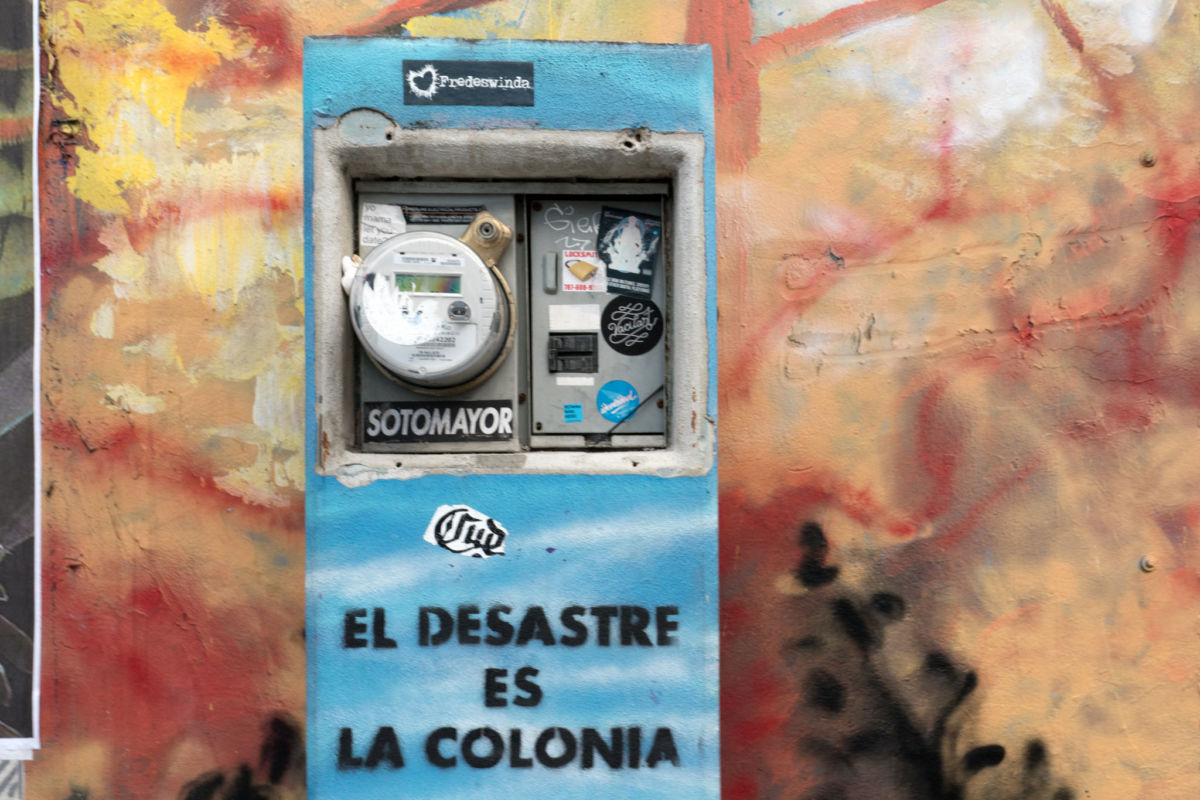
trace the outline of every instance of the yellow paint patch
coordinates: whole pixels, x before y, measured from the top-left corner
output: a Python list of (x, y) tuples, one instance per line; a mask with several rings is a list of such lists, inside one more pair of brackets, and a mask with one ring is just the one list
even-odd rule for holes
[(145, 155), (138, 137), (142, 134), (127, 122), (138, 108), (145, 108), (162, 126), (172, 128), (177, 142), (182, 137), (181, 120), (189, 89), (202, 81), (222, 58), (232, 58), (244, 49), (235, 33), (210, 19), (201, 30), (185, 31), (177, 27), (174, 16), (156, 0), (116, 0), (102, 3), (74, 2), (47, 16), (44, 32), (54, 49), (57, 73), (64, 90), (56, 100), (67, 114), (83, 121), (94, 152), (80, 151), (75, 175), (68, 181), (73, 194), (101, 210), (122, 215), (129, 214), (128, 192), (151, 184), (156, 175), (154, 162)]
[(572, 39), (589, 40), (659, 42), (681, 42), (686, 30), (687, 3), (663, 4), (656, 8), (637, 0), (588, 0), (568, 3), (561, 0), (506, 0), (480, 9), (428, 16), (411, 20), (406, 26), (412, 35), (426, 37)]

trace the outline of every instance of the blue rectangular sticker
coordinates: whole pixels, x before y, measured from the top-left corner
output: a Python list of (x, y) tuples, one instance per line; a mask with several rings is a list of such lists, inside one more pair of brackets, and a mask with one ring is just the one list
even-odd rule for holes
[(573, 422), (582, 422), (584, 418), (583, 412), (583, 408), (581, 404), (564, 404), (564, 422), (570, 423)]

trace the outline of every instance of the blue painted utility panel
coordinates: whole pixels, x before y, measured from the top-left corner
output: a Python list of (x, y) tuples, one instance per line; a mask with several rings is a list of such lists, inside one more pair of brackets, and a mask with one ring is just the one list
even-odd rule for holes
[[(316, 469), (319, 435), (314, 384), (315, 331), (310, 314), (308, 326), (307, 501), (308, 791), (315, 800), (370, 798), (544, 798), (594, 800), (719, 797), (716, 468), (677, 477), (631, 474), (436, 474), (351, 485)], [(708, 370), (708, 417), (715, 420), (715, 285), (712, 90), (710, 54), (706, 47), (509, 41), (321, 38), (306, 40), (304, 69), (307, 305), (314, 309), (313, 132), (357, 108), (375, 109), (407, 130), (501, 128), (588, 131), (695, 132), (704, 136)], [(425, 533), (439, 507), (459, 505), (480, 511), (507, 531), (502, 555), (468, 557), (427, 541)], [(449, 84), (429, 102), (429, 73), (406, 82), (404, 61), (443, 65), (438, 74), (496, 63), (527, 65), (499, 80), (514, 80), (508, 104), (496, 105), (471, 88), (478, 75)], [(558, 418), (570, 422), (587, 408), (567, 403)]]

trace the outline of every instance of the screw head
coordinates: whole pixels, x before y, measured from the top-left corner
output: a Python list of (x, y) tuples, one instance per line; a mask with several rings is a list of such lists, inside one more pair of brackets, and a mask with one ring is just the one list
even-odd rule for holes
[(1139, 568), (1142, 572), (1147, 573), (1153, 572), (1157, 568), (1157, 564), (1152, 556), (1146, 555), (1139, 560)]

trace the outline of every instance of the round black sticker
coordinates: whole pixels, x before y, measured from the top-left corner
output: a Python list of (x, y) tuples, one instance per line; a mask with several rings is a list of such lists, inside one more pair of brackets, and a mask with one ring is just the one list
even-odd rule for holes
[(605, 307), (601, 322), (602, 334), (608, 345), (622, 355), (635, 356), (647, 353), (657, 345), (663, 335), (664, 323), (663, 315), (655, 303), (648, 299), (617, 296)]

